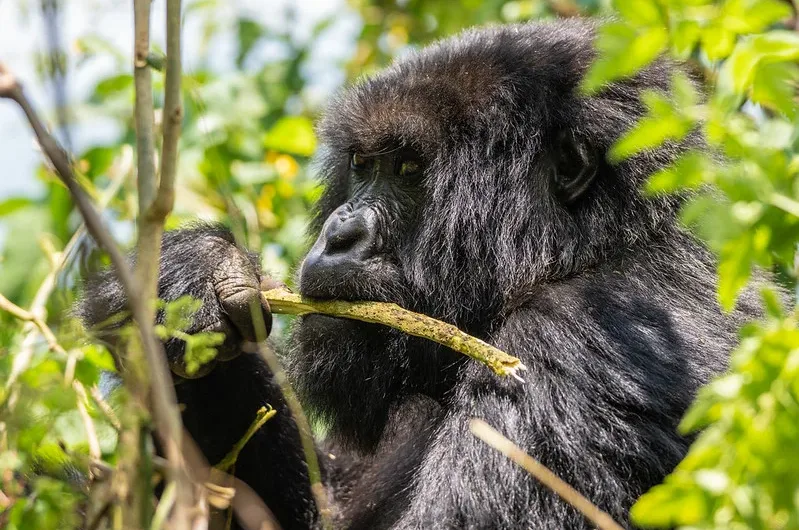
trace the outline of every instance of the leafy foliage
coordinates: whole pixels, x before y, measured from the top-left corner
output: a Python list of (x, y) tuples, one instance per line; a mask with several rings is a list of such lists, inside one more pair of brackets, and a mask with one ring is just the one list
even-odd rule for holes
[[(683, 219), (719, 254), (719, 302), (727, 311), (734, 307), (738, 293), (751, 281), (755, 267), (778, 270), (789, 283), (795, 283), (794, 257), (799, 241), (799, 184), (797, 158), (796, 60), (799, 56), (799, 35), (779, 26), (792, 15), (789, 4), (772, 0), (729, 0), (714, 2), (699, 0), (616, 0), (620, 20), (603, 28), (598, 47), (604, 52), (589, 73), (583, 89), (594, 92), (608, 82), (637, 72), (663, 53), (690, 60), (708, 79), (709, 96), (702, 101), (686, 76), (676, 75), (671, 94), (646, 94), (647, 115), (610, 152), (616, 161), (669, 142), (678, 142), (694, 130), (702, 129), (710, 148), (704, 152), (686, 151), (668, 168), (651, 176), (646, 189), (653, 194), (692, 190), (694, 194), (683, 211)], [(687, 457), (663, 483), (642, 496), (631, 513), (637, 524), (657, 527), (799, 529), (799, 462), (794, 455), (799, 443), (799, 338), (795, 310), (783, 312), (784, 293), (762, 288), (766, 317), (742, 330), (742, 342), (732, 356), (730, 372), (703, 389), (679, 427), (684, 433), (700, 432)], [(639, 48), (624, 58), (631, 46)]]
[(221, 344), (225, 338), (224, 333), (214, 332), (201, 332), (193, 334), (186, 333), (193, 323), (195, 313), (202, 307), (202, 301), (195, 299), (190, 296), (183, 296), (169, 303), (161, 303), (159, 308), (163, 313), (163, 323), (156, 326), (155, 331), (159, 338), (164, 341), (175, 339), (183, 342), (185, 348), (184, 359), (186, 363), (186, 370), (189, 375), (194, 374), (204, 364), (208, 363), (216, 357), (217, 352), (215, 348)]

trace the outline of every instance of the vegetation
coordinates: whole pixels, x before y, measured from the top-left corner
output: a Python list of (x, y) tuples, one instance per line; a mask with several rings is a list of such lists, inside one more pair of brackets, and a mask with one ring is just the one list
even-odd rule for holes
[[(673, 166), (653, 176), (646, 186), (649, 193), (689, 193), (682, 218), (719, 255), (719, 303), (729, 310), (757, 267), (774, 271), (783, 285), (794, 290), (798, 271), (794, 258), (799, 240), (799, 171), (796, 84), (799, 79), (799, 37), (793, 5), (777, 0), (582, 0), (405, 1), (352, 0), (347, 9), (362, 22), (348, 61), (329, 68), (348, 80), (371, 72), (407, 50), (477, 23), (522, 21), (557, 16), (616, 14), (602, 26), (598, 43), (601, 54), (582, 87), (590, 93), (608, 81), (630, 75), (665, 53), (687, 62), (694, 79), (682, 74), (673, 79), (674, 97), (647, 94), (648, 115), (614, 147), (610, 155), (614, 162), (702, 129), (710, 148), (683, 153)], [(176, 501), (176, 488), (168, 485), (159, 504), (152, 503), (152, 477), (166, 475), (175, 484), (174, 465), (153, 455), (151, 433), (163, 426), (141, 400), (142, 389), (130, 380), (110, 395), (101, 374), (119, 363), (102, 344), (87, 344), (83, 328), (69, 316), (78, 276), (110, 262), (88, 236), (63, 177), (48, 163), (22, 179), (39, 178), (46, 190), (38, 197), (0, 197), (0, 226), (6, 230), (0, 260), (0, 528), (51, 530), (89, 524), (108, 529), (133, 518), (154, 529), (165, 523), (168, 504)], [(198, 0), (184, 7), (184, 22), (202, 29), (202, 47), (182, 52), (194, 65), (182, 74), (183, 117), (174, 185), (175, 206), (165, 219), (166, 229), (198, 217), (228, 223), (245, 246), (262, 251), (265, 269), (286, 282), (305, 248), (304, 228), (319, 190), (309, 160), (316, 147), (313, 125), (323, 102), (308, 66), (314, 53), (326, 45), (333, 19), (317, 23), (308, 38), (299, 38), (288, 23), (279, 31), (242, 12), (229, 21), (218, 17), (223, 1)], [(763, 286), (764, 319), (745, 328), (728, 373), (703, 389), (680, 428), (699, 434), (688, 456), (665, 482), (642, 497), (632, 511), (640, 526), (733, 529), (799, 529), (799, 333), (792, 295)], [(112, 61), (117, 71), (99, 80), (88, 99), (53, 113), (63, 127), (102, 121), (116, 131), (109, 140), (73, 154), (74, 180), (99, 210), (119, 243), (130, 246), (141, 207), (133, 155), (137, 139), (133, 61), (111, 43), (88, 34), (49, 52), (44, 78), (58, 78), (66, 55), (75, 69), (68, 74), (77, 78), (92, 61)], [(189, 371), (211, 358), (219, 336), (184, 334), (196, 306), (189, 298), (165, 305), (166, 322), (154, 330), (158, 336), (183, 338), (191, 348)], [(137, 69), (151, 71), (155, 107), (154, 148), (169, 160), (169, 105), (164, 99), (168, 58), (154, 43)], [(196, 496), (207, 505), (227, 507), (231, 485), (246, 499), (246, 490), (205, 468), (208, 487)], [(234, 39), (230, 72), (213, 68), (219, 41)], [(147, 353), (131, 327), (129, 352)], [(269, 420), (270, 413), (253, 411), (255, 426)], [(126, 488), (137, 489), (140, 503), (131, 506)]]

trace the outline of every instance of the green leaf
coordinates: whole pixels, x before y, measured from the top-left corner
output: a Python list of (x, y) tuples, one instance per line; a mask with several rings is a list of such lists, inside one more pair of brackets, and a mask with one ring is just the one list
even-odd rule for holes
[(693, 126), (693, 121), (683, 116), (679, 112), (664, 95), (654, 92), (645, 92), (642, 97), (649, 110), (649, 114), (643, 118), (614, 144), (608, 154), (608, 159), (613, 162), (628, 158), (643, 151), (658, 147), (668, 140), (677, 141), (683, 139)]
[(638, 30), (623, 23), (612, 23), (604, 26), (600, 29), (597, 43), (600, 53), (599, 59), (594, 62), (582, 81), (580, 89), (587, 94), (594, 93), (609, 82), (633, 75), (649, 64), (664, 51), (668, 42), (668, 33), (664, 27), (657, 26)]
[(695, 525), (704, 520), (710, 510), (705, 497), (700, 490), (691, 487), (690, 483), (678, 486), (669, 483), (673, 476), (669, 476), (665, 484), (656, 486), (639, 498), (630, 511), (631, 518), (637, 525), (653, 527), (672, 527), (680, 525)]
[(109, 77), (102, 80), (96, 85), (91, 99), (94, 101), (101, 102), (111, 96), (116, 95), (124, 91), (132, 91), (133, 87), (133, 76), (129, 74), (120, 74), (115, 76)]
[(752, 36), (738, 44), (733, 52), (721, 68), (718, 79), (719, 92), (742, 93), (752, 85), (758, 66), (762, 63), (772, 63), (799, 60), (799, 36), (795, 32), (781, 31), (773, 31), (768, 33)]
[(681, 20), (676, 23), (671, 32), (672, 49), (675, 55), (684, 59), (690, 56), (699, 40), (701, 35), (701, 30), (698, 22), (691, 20)]
[(728, 0), (722, 3), (722, 11), (719, 18), (719, 24), (732, 31), (741, 34), (762, 32), (772, 24), (779, 22), (788, 18), (792, 15), (792, 9), (788, 3), (777, 0)]
[(662, 25), (664, 21), (660, 6), (654, 0), (615, 0), (614, 5), (619, 14), (627, 21), (638, 26), (645, 26)]
[(307, 118), (303, 116), (289, 116), (281, 119), (266, 133), (264, 140), (264, 145), (266, 148), (307, 157), (312, 155), (315, 151), (316, 147), (316, 137), (311, 121)]
[(22, 197), (13, 197), (0, 202), (0, 217), (10, 214), (34, 204), (34, 202), (30, 199)]
[(715, 169), (711, 161), (705, 153), (697, 151), (690, 151), (682, 155), (671, 165), (652, 174), (646, 183), (645, 190), (652, 194), (670, 193), (683, 189), (694, 189), (706, 182), (712, 182), (715, 176)]
[(770, 237), (770, 229), (761, 226), (759, 230), (754, 232), (744, 232), (739, 238), (727, 241), (723, 247), (718, 268), (719, 281), (718, 290), (718, 296), (720, 304), (725, 311), (731, 311), (735, 306), (738, 294), (749, 281), (755, 259), (763, 253)]
[(197, 372), (201, 366), (209, 362), (215, 358), (217, 354), (216, 347), (222, 344), (225, 339), (225, 333), (209, 332), (203, 332), (185, 337), (185, 346), (184, 359), (187, 373), (191, 375)]
[(782, 302), (778, 294), (771, 286), (763, 286), (760, 290), (762, 300), (763, 300), (767, 315), (775, 319), (780, 319), (784, 318), (785, 314)]
[(755, 72), (750, 97), (752, 101), (777, 110), (790, 118), (795, 118), (797, 111), (797, 106), (794, 100), (795, 84), (799, 78), (799, 66), (793, 63), (784, 62), (761, 65)]
[(736, 34), (723, 27), (716, 26), (712, 26), (705, 29), (701, 32), (701, 36), (702, 48), (710, 60), (715, 61), (728, 57), (733, 50), (736, 40)]

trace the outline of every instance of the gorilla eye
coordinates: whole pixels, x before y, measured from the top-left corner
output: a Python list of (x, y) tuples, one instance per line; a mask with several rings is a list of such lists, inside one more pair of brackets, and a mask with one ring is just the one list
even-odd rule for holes
[(358, 153), (352, 153), (350, 161), (350, 168), (354, 170), (360, 170), (365, 169), (368, 162), (368, 159), (362, 155)]
[(406, 159), (404, 160), (400, 160), (399, 168), (397, 172), (401, 176), (405, 177), (414, 176), (421, 172), (421, 164), (418, 160), (412, 159)]

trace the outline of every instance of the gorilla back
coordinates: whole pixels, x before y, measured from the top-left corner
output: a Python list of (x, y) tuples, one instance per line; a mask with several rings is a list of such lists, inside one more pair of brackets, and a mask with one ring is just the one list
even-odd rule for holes
[[(330, 428), (322, 458), (340, 526), (351, 528), (588, 528), (583, 517), (512, 463), (473, 437), (467, 429), (470, 418), (483, 418), (626, 526), (633, 500), (675, 467), (690, 442), (676, 432), (676, 425), (700, 386), (725, 368), (739, 325), (759, 312), (752, 293), (746, 291), (736, 311), (723, 315), (715, 300), (715, 263), (705, 248), (677, 225), (678, 197), (645, 198), (639, 189), (644, 180), (686, 147), (702, 147), (697, 136), (614, 165), (605, 162), (608, 147), (642, 115), (641, 92), (646, 89), (667, 92), (674, 66), (663, 59), (633, 78), (607, 87), (596, 96), (582, 97), (576, 88), (593, 58), (593, 26), (581, 20), (475, 29), (407, 56), (382, 73), (346, 91), (332, 103), (320, 126), (320, 165), (326, 186), (312, 230), (317, 239), (298, 274), (300, 292), (311, 297), (391, 301), (451, 322), (519, 358), (529, 367), (526, 384), (500, 379), (481, 366), (433, 344), (379, 326), (320, 316), (303, 316), (295, 326), (284, 360), (305, 407)], [(187, 425), (210, 459), (223, 455), (264, 400), (278, 408), (282, 422), (269, 422), (241, 455), (238, 474), (263, 496), (285, 528), (308, 527), (316, 522), (296, 430), (266, 367), (249, 355), (219, 365), (210, 375), (178, 385)], [(173, 297), (178, 273), (183, 293), (219, 280), (220, 257), (242, 252), (218, 233), (195, 229), (191, 237), (166, 236), (162, 261), (162, 296)], [(185, 244), (225, 248), (187, 265)], [(226, 320), (223, 305), (203, 290), (207, 319)]]

